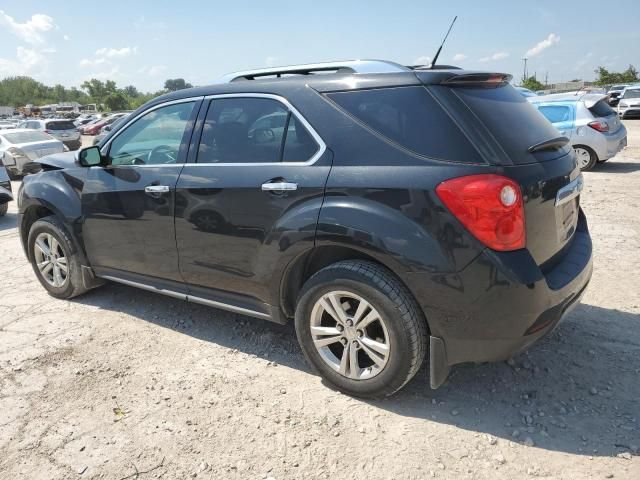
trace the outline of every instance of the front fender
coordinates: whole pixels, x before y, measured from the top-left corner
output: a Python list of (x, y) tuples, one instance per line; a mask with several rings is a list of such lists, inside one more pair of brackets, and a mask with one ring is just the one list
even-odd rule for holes
[(87, 169), (71, 169), (46, 171), (33, 175), (29, 175), (24, 178), (18, 196), (19, 225), (20, 235), (26, 254), (26, 238), (28, 234), (28, 229), (33, 221), (41, 216), (42, 209), (45, 209), (58, 217), (65, 225), (81, 247), (81, 219), (82, 215), (81, 196)]

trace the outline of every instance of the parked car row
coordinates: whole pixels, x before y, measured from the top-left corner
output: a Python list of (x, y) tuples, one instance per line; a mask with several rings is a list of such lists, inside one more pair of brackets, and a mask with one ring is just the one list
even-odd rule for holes
[(635, 85), (626, 87), (619, 96), (618, 105), (618, 113), (622, 119), (631, 118), (640, 118), (640, 85)]
[(116, 121), (121, 117), (127, 115), (132, 112), (126, 111), (124, 112), (117, 112), (101, 117), (95, 119), (83, 125), (78, 126), (78, 129), (81, 134), (88, 135), (96, 135), (100, 133), (103, 127), (113, 124)]

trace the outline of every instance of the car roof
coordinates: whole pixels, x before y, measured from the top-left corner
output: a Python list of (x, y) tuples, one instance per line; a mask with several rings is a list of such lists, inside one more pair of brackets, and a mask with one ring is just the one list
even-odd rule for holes
[(582, 93), (578, 92), (572, 92), (553, 94), (533, 97), (529, 97), (528, 101), (532, 103), (565, 102), (583, 102), (589, 106), (592, 106), (599, 101), (607, 98), (607, 94), (593, 93)]

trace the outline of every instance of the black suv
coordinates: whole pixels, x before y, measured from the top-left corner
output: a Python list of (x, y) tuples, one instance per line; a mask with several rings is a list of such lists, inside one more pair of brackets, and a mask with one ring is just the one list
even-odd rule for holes
[(505, 360), (554, 328), (565, 313), (578, 303), (592, 275), (591, 241), (579, 201), (583, 181), (570, 145), (508, 82), (509, 75), (449, 69), (418, 70), (383, 61), (355, 61), (243, 72), (227, 76), (219, 84), (174, 92), (150, 101), (117, 127), (97, 146), (40, 159), (43, 172), (26, 177), (19, 193), (19, 223), (23, 245), (39, 281), (56, 298), (70, 298), (109, 280), (194, 302), (283, 323), (295, 318), (296, 333), (306, 358), (328, 383), (349, 394), (371, 398), (395, 393), (415, 375), (428, 351), (431, 387), (441, 386), (453, 364)]

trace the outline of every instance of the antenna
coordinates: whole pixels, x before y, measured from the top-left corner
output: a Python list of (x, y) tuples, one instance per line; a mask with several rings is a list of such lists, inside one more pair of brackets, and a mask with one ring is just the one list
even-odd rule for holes
[(455, 16), (442, 42), (437, 51), (431, 64), (430, 69), (433, 69), (440, 54), (443, 47), (454, 24), (457, 19), (457, 16)]

